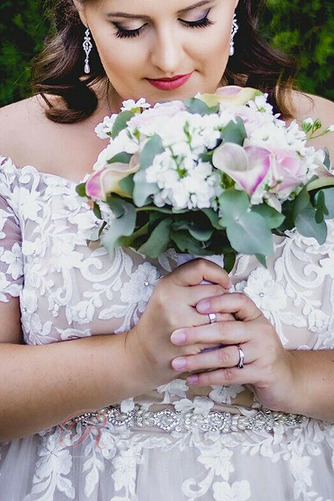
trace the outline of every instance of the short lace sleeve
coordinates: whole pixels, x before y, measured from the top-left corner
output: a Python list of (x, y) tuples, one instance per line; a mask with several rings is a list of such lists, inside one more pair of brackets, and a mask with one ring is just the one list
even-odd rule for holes
[(6, 171), (6, 161), (0, 156), (0, 301), (4, 302), (8, 302), (11, 297), (18, 297), (22, 288), (23, 278), (23, 267), (21, 239), (21, 233), (19, 223), (12, 204), (11, 203), (11, 182)]

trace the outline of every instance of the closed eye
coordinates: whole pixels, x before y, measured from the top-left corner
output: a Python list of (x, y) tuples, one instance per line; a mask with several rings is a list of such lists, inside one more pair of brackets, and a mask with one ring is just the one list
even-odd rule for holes
[(204, 28), (214, 24), (208, 17), (209, 14), (211, 9), (209, 9), (206, 13), (201, 19), (193, 21), (188, 21), (181, 19), (178, 20), (186, 27), (193, 28)]
[(140, 35), (140, 34), (146, 25), (146, 23), (141, 26), (141, 27), (131, 30), (126, 29), (117, 23), (113, 22), (115, 23), (113, 23), (117, 30), (115, 36), (122, 39), (125, 38), (134, 38)]
[[(116, 35), (115, 33), (116, 38), (124, 39), (129, 38), (134, 38), (140, 35), (146, 26), (147, 22), (138, 28), (130, 30), (123, 27), (118, 23), (114, 22), (113, 23), (116, 28)], [(204, 16), (200, 19), (192, 21), (188, 21), (180, 18), (178, 20), (181, 24), (187, 28), (205, 28), (214, 24), (208, 17), (211, 9), (208, 9)]]

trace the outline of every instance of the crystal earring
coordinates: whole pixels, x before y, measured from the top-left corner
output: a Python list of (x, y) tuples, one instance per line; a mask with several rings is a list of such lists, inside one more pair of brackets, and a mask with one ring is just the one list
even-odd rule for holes
[(84, 67), (84, 73), (89, 75), (90, 71), (89, 56), (93, 46), (91, 41), (90, 32), (89, 28), (88, 27), (85, 32), (84, 40), (82, 45), (86, 56), (85, 58)]
[(237, 18), (236, 14), (234, 14), (232, 26), (230, 44), (230, 56), (233, 56), (235, 51), (234, 48), (234, 38), (236, 34), (238, 31), (239, 27), (237, 23)]

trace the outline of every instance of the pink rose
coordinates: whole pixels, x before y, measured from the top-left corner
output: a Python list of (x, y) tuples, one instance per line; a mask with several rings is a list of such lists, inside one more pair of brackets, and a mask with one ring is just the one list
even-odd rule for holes
[(160, 125), (163, 120), (173, 117), (181, 111), (186, 111), (186, 108), (182, 101), (173, 101), (162, 103), (158, 103), (152, 108), (146, 110), (139, 114), (137, 114), (129, 121), (128, 126), (132, 129), (138, 128), (140, 130), (148, 126), (150, 130), (154, 130), (155, 128), (154, 124)]
[(282, 149), (276, 149), (272, 152), (273, 154), (272, 162), (273, 190), (274, 192), (279, 193), (285, 192), (289, 193), (301, 183), (303, 182), (307, 173), (307, 165), (301, 160), (299, 155), (294, 151)]

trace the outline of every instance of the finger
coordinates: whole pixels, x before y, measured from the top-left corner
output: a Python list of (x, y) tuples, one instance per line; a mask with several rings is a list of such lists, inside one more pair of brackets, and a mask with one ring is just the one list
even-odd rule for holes
[[(225, 321), (221, 320), (211, 324), (206, 321), (205, 323), (195, 326), (183, 327), (174, 331), (171, 335), (171, 342), (176, 345), (191, 345), (199, 343), (220, 344), (240, 344), (251, 340), (254, 336), (253, 329), (250, 325), (236, 320), (231, 314), (225, 314), (229, 316)], [(221, 315), (217, 315), (217, 318), (224, 317), (225, 313)]]
[(200, 301), (199, 302), (196, 307), (201, 314), (212, 312), (230, 313), (234, 314), (237, 319), (244, 321), (254, 320), (262, 315), (262, 313), (255, 304), (246, 294), (240, 293), (231, 293), (227, 292), (220, 296), (207, 298)]
[[(190, 372), (226, 368), (231, 368), (236, 367), (241, 360), (239, 350), (239, 346), (233, 345), (218, 348), (213, 350), (187, 356), (177, 357), (171, 361), (172, 368), (177, 372)], [(244, 366), (248, 365), (256, 360), (256, 353), (251, 344), (244, 343), (240, 347), (244, 356), (243, 362)]]
[(206, 281), (221, 285), (224, 289), (228, 290), (231, 286), (231, 281), (226, 271), (216, 264), (210, 261), (204, 259), (198, 258), (177, 267), (173, 272), (174, 279), (175, 283), (182, 286), (197, 285), (204, 281)]
[(189, 305), (190, 303), (194, 307), (196, 307), (197, 303), (204, 299), (221, 295), (227, 292), (220, 284), (208, 284), (206, 285), (198, 285), (185, 288), (182, 288), (182, 293)]
[(190, 386), (225, 386), (234, 385), (253, 384), (256, 380), (256, 375), (251, 365), (250, 367), (245, 366), (242, 370), (237, 367), (229, 368), (225, 368), (217, 370), (189, 375), (187, 378), (187, 381)]

